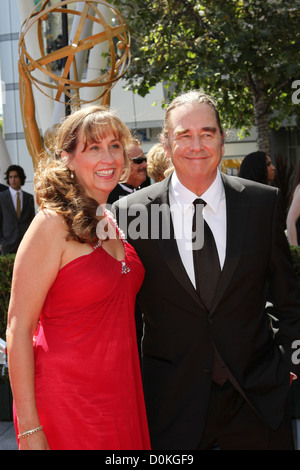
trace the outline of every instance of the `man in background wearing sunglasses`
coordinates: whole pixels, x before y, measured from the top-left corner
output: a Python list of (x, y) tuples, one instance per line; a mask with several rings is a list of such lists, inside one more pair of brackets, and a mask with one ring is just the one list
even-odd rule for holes
[(120, 198), (129, 194), (139, 189), (142, 184), (146, 181), (147, 177), (147, 160), (142, 149), (138, 140), (134, 138), (134, 144), (129, 150), (128, 154), (130, 162), (130, 173), (128, 178), (125, 183), (119, 183), (109, 195), (107, 203), (110, 205), (112, 204)]

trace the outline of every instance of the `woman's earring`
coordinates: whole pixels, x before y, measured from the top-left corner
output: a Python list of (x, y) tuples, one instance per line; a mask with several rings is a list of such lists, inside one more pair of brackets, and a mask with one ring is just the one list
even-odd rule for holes
[(72, 180), (73, 178), (74, 180), (74, 172), (71, 172), (70, 176)]

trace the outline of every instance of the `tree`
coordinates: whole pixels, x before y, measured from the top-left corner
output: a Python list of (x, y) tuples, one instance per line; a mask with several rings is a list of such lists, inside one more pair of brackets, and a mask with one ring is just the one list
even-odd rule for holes
[(120, 1), (112, 1), (123, 14), (129, 26), (133, 39), (133, 59), (131, 67), (126, 76), (129, 88), (144, 96), (157, 84), (163, 81), (166, 86), (168, 100), (181, 92), (193, 88), (202, 88), (217, 99), (223, 124), (228, 127), (232, 127), (246, 131), (255, 124), (258, 134), (258, 148), (270, 154), (270, 129), (279, 127), (283, 120), (290, 120), (294, 117), (300, 120), (300, 110), (291, 96), (296, 93), (292, 86), (300, 77), (300, 0), (253, 0), (247, 1), (229, 0), (225, 2), (220, 0), (161, 0), (157, 1), (143, 0)]

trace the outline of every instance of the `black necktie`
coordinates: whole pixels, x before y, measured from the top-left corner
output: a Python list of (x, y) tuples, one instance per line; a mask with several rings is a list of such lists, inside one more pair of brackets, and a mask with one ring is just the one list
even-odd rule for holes
[[(204, 221), (204, 236), (202, 248), (193, 249), (194, 268), (195, 272), (196, 289), (206, 307), (209, 310), (216, 291), (221, 271), (218, 253), (214, 237), (206, 221)], [(203, 229), (202, 211), (206, 203), (202, 199), (198, 198), (193, 201), (195, 209), (193, 218), (192, 229), (193, 233), (199, 238), (202, 235), (198, 232)]]
[[(203, 222), (204, 222), (204, 240), (202, 249), (196, 248), (193, 253), (196, 287), (197, 291), (208, 310), (210, 309), (218, 284), (221, 272), (219, 258), (214, 237), (207, 223), (203, 219), (202, 210), (206, 204), (200, 197), (193, 202), (195, 209), (192, 226), (193, 233), (201, 237), (199, 231), (203, 230)], [(222, 386), (226, 381), (228, 377), (227, 370), (222, 361), (217, 351), (214, 352), (214, 360), (212, 372), (212, 380)]]

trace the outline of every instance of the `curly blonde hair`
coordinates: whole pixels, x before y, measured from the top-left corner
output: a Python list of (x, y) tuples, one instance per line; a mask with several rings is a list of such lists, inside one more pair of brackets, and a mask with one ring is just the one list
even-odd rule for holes
[(129, 169), (129, 161), (127, 152), (132, 140), (131, 132), (112, 110), (105, 106), (89, 106), (76, 111), (65, 119), (57, 128), (51, 139), (47, 141), (48, 150), (42, 155), (34, 177), (35, 192), (37, 203), (40, 207), (40, 210), (49, 209), (61, 214), (65, 219), (69, 232), (67, 238), (83, 243), (93, 243), (97, 240), (96, 229), (99, 219), (96, 215), (98, 204), (95, 200), (87, 196), (84, 189), (76, 179), (76, 175), (72, 175), (67, 165), (67, 158), (61, 158), (62, 151), (71, 154), (75, 151), (78, 141), (78, 135), (80, 130), (86, 148), (92, 142), (96, 142), (103, 139), (110, 131), (121, 142), (124, 149), (124, 170), (122, 180), (126, 179)]
[(157, 143), (148, 151), (147, 156), (147, 175), (151, 178), (156, 182), (162, 181), (166, 177), (165, 172), (172, 167), (172, 163), (170, 159), (166, 157), (164, 149), (162, 143)]

